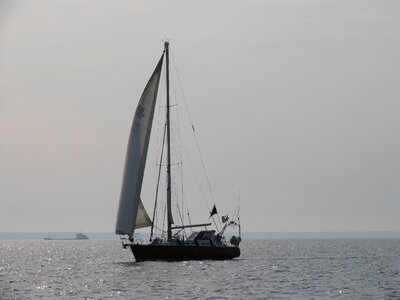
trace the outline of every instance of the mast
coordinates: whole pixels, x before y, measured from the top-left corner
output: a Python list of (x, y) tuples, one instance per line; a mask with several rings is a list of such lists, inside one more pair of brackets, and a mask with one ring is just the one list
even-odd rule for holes
[(169, 40), (164, 43), (165, 50), (166, 64), (166, 106), (167, 110), (166, 115), (167, 137), (167, 220), (168, 226), (167, 231), (168, 241), (172, 241), (172, 225), (173, 219), (172, 221), (171, 202), (171, 189), (172, 191), (171, 184), (171, 144), (170, 121), (170, 106), (169, 83)]

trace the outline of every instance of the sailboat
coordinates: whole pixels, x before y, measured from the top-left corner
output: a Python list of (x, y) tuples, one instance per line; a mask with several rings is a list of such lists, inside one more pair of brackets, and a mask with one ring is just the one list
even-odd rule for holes
[[(169, 68), (170, 58), (169, 42), (165, 41), (163, 52), (141, 96), (134, 115), (127, 148), (115, 233), (121, 236), (123, 248), (131, 249), (136, 261), (158, 260), (177, 261), (181, 260), (226, 259), (232, 259), (240, 256), (239, 244), (241, 240), (240, 233), (240, 221), (237, 215), (237, 221), (230, 221), (226, 215), (222, 217), (223, 226), (220, 232), (209, 228), (213, 223), (191, 224), (175, 224), (172, 214), (172, 176), (171, 147), (170, 80)], [(161, 237), (154, 237), (153, 233), (155, 213), (151, 220), (141, 200), (142, 186), (154, 115), (161, 74), (165, 64), (166, 100), (166, 114), (163, 143), (166, 137), (166, 181), (167, 185), (166, 192), (166, 214), (167, 224), (165, 232)], [(135, 230), (151, 226), (151, 235), (148, 243), (143, 243), (141, 239), (136, 237)], [(239, 235), (231, 238), (229, 243), (225, 241), (224, 233), (227, 228), (234, 225), (239, 226)], [(215, 203), (210, 213), (210, 218), (217, 214)], [(185, 234), (188, 229), (192, 230), (190, 234)], [(193, 231), (193, 229), (202, 228), (198, 231)]]

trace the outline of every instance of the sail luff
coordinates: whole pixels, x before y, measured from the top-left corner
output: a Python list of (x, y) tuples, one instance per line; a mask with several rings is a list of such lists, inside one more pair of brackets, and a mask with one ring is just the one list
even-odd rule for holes
[(139, 218), (146, 221), (142, 224), (138, 224), (138, 228), (151, 225), (148, 221), (148, 216), (141, 201), (140, 197), (147, 154), (154, 114), (155, 106), (160, 78), (164, 54), (163, 54), (160, 59), (142, 94), (134, 116), (130, 133), (125, 162), (123, 178), (119, 203), (115, 234), (125, 234), (132, 236), (134, 231), (138, 214), (138, 209), (140, 214)]

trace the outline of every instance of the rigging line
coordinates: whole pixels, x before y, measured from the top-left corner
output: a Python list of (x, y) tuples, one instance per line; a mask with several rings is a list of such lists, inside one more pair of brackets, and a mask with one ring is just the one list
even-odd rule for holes
[[(198, 141), (197, 136), (193, 122), (191, 116), (186, 99), (179, 75), (173, 53), (171, 50), (171, 55), (175, 71), (176, 72), (178, 81), (182, 95), (185, 105), (189, 118), (192, 128), (193, 133), (198, 151), (202, 162), (203, 168), (206, 178), (210, 192), (213, 202), (216, 206), (216, 203), (212, 190), (207, 171), (205, 165)], [(218, 219), (221, 226), (223, 226), (221, 222), (218, 217)]]
[(170, 51), (175, 71), (176, 72), (178, 81), (180, 88), (184, 101), (185, 105), (188, 115), (191, 124), (193, 127), (193, 122), (191, 116), (190, 111), (189, 111), (186, 99), (181, 82), (179, 74), (177, 70), (176, 63), (174, 58), (173, 51)]
[[(161, 198), (160, 201), (161, 202), (158, 206), (156, 214), (157, 216), (156, 220), (157, 220), (156, 224), (158, 225), (156, 226), (162, 226), (160, 227), (164, 228), (165, 215), (165, 211), (166, 199)], [(164, 183), (162, 185), (161, 183), (162, 191), (159, 191), (159, 194), (164, 195), (166, 194), (166, 182), (162, 182)]]
[(166, 233), (166, 231), (165, 231), (161, 228), (157, 226), (155, 226), (155, 230), (156, 229), (162, 232)]
[(165, 235), (165, 232), (168, 232), (164, 229), (165, 227), (165, 221), (166, 217), (165, 219), (166, 211), (166, 207), (167, 205), (165, 204), (163, 213), (164, 217), (163, 217), (162, 232), (162, 237), (166, 236)]
[(239, 197), (238, 203), (237, 218), (239, 221), (239, 214), (241, 206), (241, 201)]
[[(176, 73), (179, 85), (185, 105), (192, 128), (192, 130), (195, 140), (197, 148), (198, 151), (202, 162), (203, 168), (205, 173), (209, 188), (212, 199), (214, 203), (215, 204), (216, 204), (214, 196), (212, 190), (211, 186), (206, 169), (203, 156), (199, 145), (197, 136), (192, 118), (190, 112), (186, 98), (180, 78), (179, 73), (177, 69), (176, 64), (173, 53), (173, 51), (171, 51), (171, 55), (174, 67), (174, 69)], [(173, 88), (174, 90), (174, 85)]]
[(190, 214), (188, 210), (187, 212), (189, 223), (190, 227), (192, 224), (190, 217)]
[[(178, 214), (180, 218), (182, 225), (182, 226), (184, 225), (183, 220), (182, 214), (179, 207), (179, 204), (176, 200), (176, 205), (178, 212)], [(186, 232), (184, 227), (183, 230), (184, 234), (186, 237)], [(176, 197), (177, 199), (177, 195), (175, 195)], [(176, 194), (176, 191), (175, 192)]]
[[(210, 182), (208, 177), (208, 173), (207, 173), (205, 165), (200, 149), (197, 138), (195, 138), (198, 151), (200, 155), (204, 171), (210, 192), (213, 202), (216, 206), (216, 203), (212, 190)], [(222, 227), (220, 219), (218, 217), (218, 221)], [(196, 137), (196, 134), (194, 130), (194, 134)], [(217, 214), (218, 215), (219, 215), (218, 211)]]
[[(184, 197), (183, 180), (183, 162), (180, 166), (181, 176), (181, 198), (182, 196), (181, 201), (181, 209), (182, 213), (184, 210), (184, 206), (183, 208), (184, 202)], [(185, 215), (183, 214), (182, 224), (183, 222), (184, 224), (184, 219)]]
[(150, 242), (152, 239), (153, 235), (153, 231), (155, 216), (157, 204), (158, 197), (158, 193), (160, 180), (161, 171), (163, 154), (165, 138), (166, 128), (166, 124), (164, 127), (164, 133), (162, 143), (161, 153), (160, 160), (160, 164), (158, 172), (157, 182), (156, 191), (154, 208), (153, 213), (152, 224), (151, 229)]
[[(183, 168), (181, 165), (182, 169), (182, 174), (181, 172), (182, 180), (182, 205), (181, 203), (182, 207), (182, 212), (186, 210), (188, 212), (189, 212), (188, 205), (187, 206), (187, 201), (184, 201), (185, 198), (186, 200), (186, 196), (185, 191), (183, 187)], [(189, 219), (188, 221), (190, 221)]]
[(236, 205), (232, 214), (232, 217), (231, 217), (233, 221), (235, 218), (236, 212), (238, 207)]
[[(175, 88), (176, 87), (172, 84), (169, 86), (172, 87), (171, 91), (171, 95), (169, 96), (173, 96), (170, 98), (176, 101), (175, 102), (174, 104), (170, 104), (170, 108), (172, 106), (177, 106), (177, 94)], [(170, 82), (174, 82), (174, 80), (175, 80), (172, 72), (170, 72)]]
[[(171, 135), (173, 140), (177, 142), (172, 144), (176, 150), (174, 152), (175, 160), (179, 161), (173, 165), (179, 166), (180, 175), (181, 179), (181, 186), (183, 183), (183, 177), (182, 172), (183, 174), (182, 159), (182, 142), (180, 126), (179, 117), (179, 111), (178, 106), (173, 115), (177, 121), (172, 123), (172, 130)], [(173, 189), (176, 200), (176, 203), (179, 217), (183, 226), (184, 222), (184, 218), (182, 214), (183, 208), (183, 192), (181, 196), (182, 198), (182, 210), (180, 210), (179, 205), (179, 200), (178, 185), (177, 174), (178, 170), (172, 174), (174, 174), (174, 183), (175, 181), (174, 190)], [(175, 93), (174, 85), (173, 86), (174, 95)], [(184, 233), (186, 236), (186, 232), (184, 229)]]
[[(170, 104), (169, 106), (170, 108), (173, 107), (177, 106), (177, 104)], [(167, 108), (167, 106), (162, 106), (160, 105), (161, 108)], [(170, 98), (172, 98), (171, 96)]]
[[(178, 105), (176, 109), (174, 115), (176, 119), (176, 123), (175, 121), (173, 127), (173, 132), (174, 138), (175, 140), (175, 135), (177, 136), (176, 139), (178, 142), (178, 147), (179, 151), (178, 155), (182, 158), (182, 146), (183, 142), (182, 141), (180, 125), (179, 114), (179, 107)], [(174, 92), (175, 94), (175, 90), (174, 85), (172, 85)]]
[[(212, 219), (214, 224), (215, 224), (217, 231), (218, 232), (220, 232), (219, 228), (214, 218), (214, 214), (212, 217)], [(219, 218), (218, 219), (219, 221)]]
[[(178, 156), (180, 161), (181, 181), (180, 180), (181, 186), (181, 212), (185, 211), (184, 210), (184, 206), (186, 206), (186, 210), (188, 211), (187, 203), (185, 201), (186, 196), (185, 195), (184, 189), (183, 162), (184, 152), (183, 143), (179, 118), (180, 118), (179, 109), (179, 105), (178, 105), (175, 111), (176, 122), (173, 123), (172, 129), (172, 134), (177, 143), (179, 151), (176, 151), (177, 156)], [(202, 192), (203, 198), (205, 202), (207, 208), (208, 210), (208, 204), (204, 192)], [(183, 213), (182, 224), (183, 224), (185, 215)], [(201, 190), (202, 189), (200, 184), (198, 181), (197, 183)], [(174, 93), (176, 94), (175, 91), (175, 87), (173, 84)], [(188, 160), (190, 160), (190, 159), (188, 155), (186, 155)], [(193, 168), (192, 166), (193, 173), (195, 173)], [(188, 162), (191, 163), (190, 161)]]
[(238, 219), (239, 218), (240, 204), (240, 190), (239, 188), (238, 195), (238, 200), (237, 205), (236, 205), (232, 215), (232, 220)]
[[(163, 147), (160, 147), (161, 134), (161, 130), (160, 130), (162, 126), (160, 126), (161, 120), (161, 116), (160, 118), (161, 112), (161, 104), (158, 104), (157, 108), (157, 125), (156, 146), (156, 163), (155, 170), (157, 173), (158, 166), (157, 161), (158, 156), (159, 158), (160, 151), (162, 154)], [(164, 83), (164, 78), (165, 77), (161, 76), (159, 86), (159, 90), (158, 94), (157, 99), (162, 99), (164, 94), (164, 86), (163, 81)], [(164, 137), (165, 133), (163, 133), (162, 143), (164, 144)], [(156, 185), (158, 185), (159, 179), (156, 179)], [(160, 165), (162, 160), (162, 155), (161, 154)], [(157, 103), (159, 102), (158, 100)], [(164, 130), (165, 132), (165, 127)], [(153, 221), (154, 223), (154, 218)]]
[(238, 204), (236, 205), (232, 214), (232, 220), (236, 218), (235, 217), (237, 211), (239, 207), (240, 197), (240, 188), (238, 191)]
[[(183, 218), (182, 213), (179, 207), (178, 187), (176, 183), (173, 187), (172, 191), (176, 200), (175, 202), (177, 209), (178, 217), (180, 220), (182, 225), (184, 225), (184, 221)], [(177, 183), (177, 171), (175, 171), (173, 177), (174, 175), (174, 182)], [(186, 236), (186, 232), (184, 228), (183, 231), (185, 236)]]
[(173, 147), (176, 148), (175, 154), (180, 162), (181, 160), (182, 162), (182, 147), (183, 145), (181, 132), (180, 128), (179, 115), (178, 110), (176, 110), (176, 122), (173, 123), (172, 128), (172, 134), (173, 140), (176, 140), (176, 143), (177, 145)]
[[(173, 163), (169, 165), (171, 166), (175, 166), (180, 165), (183, 163), (181, 162), (176, 162), (178, 163)], [(157, 166), (168, 166), (168, 164), (157, 164)]]
[[(187, 152), (185, 147), (184, 147), (182, 143), (182, 149), (185, 151), (183, 151), (187, 158), (187, 160), (189, 163), (189, 165), (193, 173), (197, 184), (202, 196), (203, 200), (206, 205), (207, 210), (210, 211), (210, 208), (208, 207), (211, 207), (208, 202), (199, 180), (197, 175), (195, 171), (192, 163)], [(219, 232), (219, 228), (217, 222), (216, 222), (214, 217), (212, 217), (213, 222)], [(218, 219), (219, 221), (219, 218)]]
[[(206, 169), (203, 157), (200, 148), (197, 137), (192, 120), (185, 96), (183, 90), (178, 71), (177, 70), (175, 60), (172, 52), (171, 52), (173, 63), (180, 87), (180, 88), (189, 118), (192, 128), (198, 151), (202, 162), (203, 170), (205, 174), (208, 186), (211, 196), (212, 200), (215, 206), (215, 199), (212, 190), (211, 186)], [(182, 152), (182, 147), (187, 156), (188, 160), (196, 179), (198, 185), (203, 196), (208, 208), (207, 198), (204, 193), (202, 189), (197, 176), (192, 165), (188, 155), (186, 152), (181, 139), (180, 133), (179, 122), (175, 122), (179, 125), (177, 125), (178, 140), (181, 147), (180, 146)], [(212, 215), (212, 220), (218, 231), (219, 231), (218, 225), (215, 219)], [(174, 85), (172, 85), (172, 90), (176, 98), (176, 93)], [(221, 221), (217, 218), (219, 222), (220, 226), (222, 226)], [(177, 111), (177, 117), (179, 121), (179, 115)], [(172, 125), (173, 129), (175, 124)]]
[[(184, 225), (184, 215), (182, 215), (183, 209), (183, 191), (181, 197), (182, 208), (180, 211), (179, 204), (179, 195), (178, 191), (179, 187), (179, 183), (180, 183), (182, 189), (183, 181), (183, 166), (182, 157), (183, 159), (182, 146), (183, 144), (181, 134), (179, 118), (179, 105), (174, 112), (173, 116), (177, 121), (172, 123), (172, 138), (176, 143), (173, 143), (175, 149), (174, 154), (176, 161), (179, 161), (175, 165), (180, 170), (173, 173), (175, 178), (174, 181), (176, 185), (174, 187), (174, 191), (176, 199), (176, 204), (178, 209), (180, 220), (181, 218), (182, 225)], [(181, 181), (179, 182), (177, 177), (177, 172), (180, 172), (180, 177)], [(174, 93), (176, 95), (174, 85), (172, 85)], [(186, 236), (186, 232), (184, 229), (184, 233)]]
[(199, 180), (197, 175), (195, 171), (192, 163), (187, 152), (185, 147), (184, 147), (183, 143), (181, 143), (183, 151), (183, 154), (185, 154), (188, 162), (189, 162), (189, 166), (191, 167), (193, 173), (197, 184), (205, 202), (207, 209), (208, 211), (210, 206), (208, 203), (207, 198), (208, 197), (206, 197)]
[[(160, 139), (161, 135), (160, 128), (162, 128), (162, 126), (160, 126), (161, 120), (162, 118), (160, 117), (162, 108), (161, 103), (158, 104), (157, 115), (157, 144), (156, 142), (157, 148), (156, 146), (157, 152), (157, 158), (161, 150), (160, 149), (159, 147), (160, 143)], [(164, 76), (161, 76), (159, 86), (159, 90), (158, 94), (157, 99), (162, 99), (165, 97), (164, 94), (164, 85), (165, 87), (164, 79), (165, 81)], [(157, 101), (157, 103), (160, 102), (162, 101)], [(157, 171), (157, 166), (156, 169)]]
[[(156, 191), (154, 207), (153, 214), (151, 231), (150, 238), (150, 242), (154, 235), (154, 231), (153, 226), (158, 227), (157, 225), (158, 217), (163, 214), (159, 207), (157, 210), (158, 197), (159, 195), (160, 177), (160, 173), (162, 167), (157, 164), (158, 157), (160, 157), (160, 165), (162, 164), (165, 135), (165, 120), (164, 123), (164, 128), (162, 138), (161, 135), (161, 128), (162, 116), (161, 111), (164, 111), (160, 103), (157, 101), (159, 103), (157, 106), (157, 130), (156, 153), (156, 161), (155, 170), (156, 174), (159, 173), (158, 177), (156, 179)], [(165, 86), (165, 79), (162, 75), (160, 79), (159, 88), (158, 99), (164, 98)], [(155, 234), (159, 235), (160, 231)], [(162, 142), (162, 147), (159, 146)]]

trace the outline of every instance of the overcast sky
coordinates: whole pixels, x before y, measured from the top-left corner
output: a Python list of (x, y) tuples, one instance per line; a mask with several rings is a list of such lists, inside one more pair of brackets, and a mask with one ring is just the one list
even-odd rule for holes
[[(4, 1), (0, 2), (0, 231), (114, 231), (126, 147), (133, 114), (142, 91), (162, 52), (162, 38), (169, 38), (220, 213), (231, 212), (236, 204), (239, 188), (241, 196), (241, 218), (244, 231), (345, 231), (400, 230), (400, 1), (394, 1), (96, 1)], [(145, 184), (142, 196), (149, 211), (154, 197), (154, 177)], [(194, 204), (193, 219), (206, 222), (209, 214), (204, 206)], [(197, 191), (188, 184), (189, 193)], [(178, 103), (182, 114), (186, 109)]]

